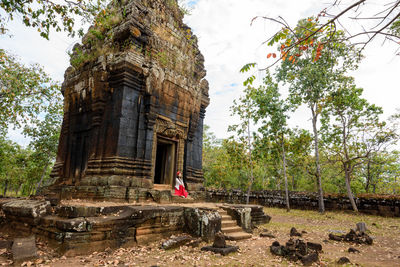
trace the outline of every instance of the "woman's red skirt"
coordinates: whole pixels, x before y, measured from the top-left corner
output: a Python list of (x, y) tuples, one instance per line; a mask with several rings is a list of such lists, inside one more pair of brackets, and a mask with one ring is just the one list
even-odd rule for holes
[(180, 185), (179, 188), (179, 190), (175, 188), (175, 195), (180, 196), (185, 196), (183, 197), (187, 198), (188, 194), (184, 187), (185, 186)]

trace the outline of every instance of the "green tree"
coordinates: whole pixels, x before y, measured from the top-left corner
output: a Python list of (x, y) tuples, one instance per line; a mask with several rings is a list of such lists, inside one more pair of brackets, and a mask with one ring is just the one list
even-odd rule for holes
[(4, 0), (0, 0), (0, 8), (4, 13), (0, 15), (0, 35), (4, 34), (8, 31), (7, 22), (15, 18), (20, 19), (25, 26), (35, 28), (43, 38), (49, 39), (50, 30), (53, 29), (58, 32), (62, 31), (66, 32), (71, 36), (75, 36), (76, 33), (83, 36), (83, 24), (86, 22), (92, 23), (94, 19), (100, 11), (106, 12), (106, 5), (108, 1), (102, 0), (84, 0), (63, 0), (55, 2), (53, 1), (42, 1), (36, 0), (28, 1), (14, 0), (16, 1)]
[(53, 108), (54, 103), (58, 104), (61, 94), (59, 85), (54, 81), (44, 72), (43, 68), (36, 64), (28, 67), (19, 62), (17, 58), (0, 48), (0, 128), (4, 133), (11, 123), (16, 127), (20, 127), (36, 120), (39, 114)]
[(52, 105), (43, 119), (37, 119), (33, 124), (25, 126), (23, 133), (32, 139), (29, 145), (34, 152), (32, 158), (41, 169), (39, 173), (41, 173), (40, 178), (36, 182), (35, 192), (37, 191), (43, 182), (48, 172), (49, 168), (54, 161), (57, 151), (63, 113), (62, 110), (62, 101), (61, 98), (53, 105)]
[[(61, 123), (62, 113), (62, 98), (59, 85), (48, 76), (39, 65), (35, 64), (28, 67), (20, 63), (16, 57), (8, 53), (4, 50), (0, 49), (0, 132), (5, 136), (10, 125), (16, 128), (22, 128), (24, 135), (28, 137), (32, 140), (28, 149), (24, 149), (17, 145), (7, 146), (7, 142), (1, 142), (2, 149), (8, 153), (20, 155), (17, 162), (16, 160), (3, 161), (3, 170), (4, 191), (6, 192), (10, 184), (14, 183), (17, 188), (31, 184), (31, 188), (34, 183), (38, 183), (39, 186), (48, 173), (49, 167), (54, 158), (58, 143), (59, 127)], [(26, 189), (26, 194), (29, 194), (31, 190)]]
[(16, 143), (8, 139), (3, 136), (0, 136), (0, 182), (3, 190), (2, 191), (3, 196), (6, 196), (8, 192), (15, 184), (19, 184), (23, 179), (25, 172), (28, 156), (29, 158), (30, 151), (23, 148)]
[(323, 128), (323, 136), (328, 147), (332, 160), (340, 163), (342, 171), (345, 177), (346, 191), (354, 211), (358, 211), (351, 188), (351, 182), (354, 171), (354, 169), (365, 162), (371, 153), (379, 151), (383, 146), (395, 140), (396, 134), (393, 130), (385, 129), (385, 123), (380, 121), (379, 116), (384, 112), (381, 108), (369, 103), (361, 97), (363, 89), (357, 88), (353, 84), (353, 79), (347, 78), (343, 86), (331, 94), (324, 111), (322, 120)]
[[(308, 185), (309, 183), (307, 178), (307, 169), (311, 169), (312, 163), (311, 152), (313, 139), (311, 134), (307, 130), (301, 129), (292, 129), (289, 133), (288, 142), (288, 161), (289, 173), (291, 174), (292, 180), (291, 185), (293, 190), (297, 190), (298, 187), (303, 188), (303, 184)], [(302, 177), (305, 181), (301, 181)]]
[(238, 115), (240, 119), (240, 124), (230, 125), (228, 131), (232, 131), (236, 132), (238, 137), (242, 144), (245, 144), (248, 154), (247, 166), (250, 171), (249, 176), (247, 190), (246, 205), (249, 201), (250, 194), (254, 180), (253, 171), (252, 146), (252, 133), (250, 129), (250, 125), (252, 120), (252, 112), (254, 107), (251, 105), (251, 101), (249, 93), (253, 88), (249, 86), (245, 90), (244, 96), (239, 98), (239, 102), (234, 101), (232, 108), (231, 106), (232, 115)]
[(273, 79), (273, 78), (268, 71), (262, 85), (260, 87), (256, 88), (249, 87), (247, 98), (252, 102), (251, 106), (254, 106), (254, 111), (250, 114), (255, 123), (261, 123), (261, 126), (258, 131), (263, 135), (264, 138), (273, 139), (277, 140), (279, 145), (279, 153), (282, 159), (282, 170), (285, 186), (286, 207), (288, 212), (290, 209), (287, 173), (286, 150), (286, 135), (288, 134), (289, 130), (287, 123), (289, 117), (288, 113), (290, 112), (291, 106), (288, 102), (281, 98), (278, 85)]
[[(323, 197), (320, 160), (318, 127), (319, 117), (324, 107), (327, 96), (335, 90), (338, 82), (346, 71), (357, 69), (357, 55), (358, 51), (354, 50), (345, 43), (336, 43), (330, 42), (332, 38), (337, 39), (344, 33), (327, 26), (318, 32), (314, 32), (319, 28), (318, 19), (312, 18), (300, 20), (295, 29), (283, 28), (268, 44), (271, 46), (278, 44), (282, 60), (281, 64), (277, 69), (277, 81), (289, 84), (289, 97), (292, 103), (299, 106), (303, 104), (307, 106), (311, 113), (311, 117), (314, 140), (316, 178), (318, 186), (319, 204), (319, 210), (322, 214), (325, 211)], [(305, 39), (296, 46), (292, 47), (291, 44)], [(312, 38), (307, 38), (312, 34)]]
[(360, 168), (358, 175), (363, 178), (365, 192), (370, 193), (372, 190), (372, 193), (384, 193), (399, 194), (400, 190), (400, 179), (399, 181), (400, 173), (400, 162), (399, 151), (388, 151), (385, 150), (381, 151), (373, 152), (369, 154), (365, 164)]

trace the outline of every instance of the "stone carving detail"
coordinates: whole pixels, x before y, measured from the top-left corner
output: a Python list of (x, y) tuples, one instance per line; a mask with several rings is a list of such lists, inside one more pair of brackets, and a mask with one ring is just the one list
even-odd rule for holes
[(187, 131), (182, 127), (177, 125), (169, 121), (165, 120), (159, 118), (159, 119), (156, 120), (156, 133), (170, 138), (177, 137), (180, 139), (186, 139), (187, 134), (185, 132)]

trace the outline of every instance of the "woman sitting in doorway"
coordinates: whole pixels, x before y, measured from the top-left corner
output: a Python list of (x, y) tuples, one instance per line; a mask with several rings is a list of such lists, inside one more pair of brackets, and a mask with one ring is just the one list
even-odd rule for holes
[(175, 195), (180, 196), (186, 198), (187, 198), (188, 194), (185, 188), (182, 177), (182, 173), (179, 171), (178, 170), (177, 174), (175, 186)]

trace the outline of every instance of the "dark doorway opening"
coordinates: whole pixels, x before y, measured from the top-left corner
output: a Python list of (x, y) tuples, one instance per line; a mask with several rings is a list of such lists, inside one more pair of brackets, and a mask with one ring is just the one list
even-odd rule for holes
[(154, 177), (154, 184), (172, 185), (174, 177), (176, 159), (175, 161), (176, 149), (176, 142), (166, 139), (158, 138), (157, 142), (156, 159)]

